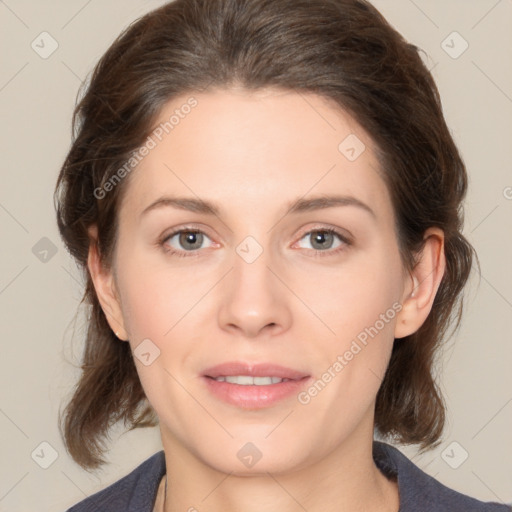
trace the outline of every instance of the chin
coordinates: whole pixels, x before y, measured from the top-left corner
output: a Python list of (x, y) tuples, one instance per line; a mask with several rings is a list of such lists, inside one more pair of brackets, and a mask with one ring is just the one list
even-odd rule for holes
[[(226, 443), (213, 443), (207, 447), (198, 447), (198, 454), (203, 463), (218, 471), (242, 477), (293, 472), (307, 466), (311, 454), (301, 452), (300, 447), (311, 445), (299, 439), (291, 445), (283, 445), (283, 443), (272, 442), (262, 436), (258, 440), (250, 441), (251, 437), (247, 436), (231, 439)], [(294, 438), (291, 434), (288, 438)], [(267, 436), (268, 429), (265, 430)]]

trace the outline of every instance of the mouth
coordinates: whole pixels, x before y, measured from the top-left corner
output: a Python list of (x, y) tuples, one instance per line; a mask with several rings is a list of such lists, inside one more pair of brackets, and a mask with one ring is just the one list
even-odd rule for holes
[(240, 375), (238, 376), (221, 376), (213, 378), (218, 382), (227, 382), (231, 384), (246, 385), (255, 385), (259, 386), (275, 384), (292, 380), (293, 379), (284, 379), (277, 377), (271, 377), (267, 376), (259, 377), (253, 377), (249, 375)]
[(245, 409), (259, 409), (272, 406), (298, 393), (311, 379), (310, 374), (282, 366), (266, 363), (250, 364), (238, 362), (228, 362), (205, 370), (202, 376), (210, 393), (217, 399), (234, 406)]

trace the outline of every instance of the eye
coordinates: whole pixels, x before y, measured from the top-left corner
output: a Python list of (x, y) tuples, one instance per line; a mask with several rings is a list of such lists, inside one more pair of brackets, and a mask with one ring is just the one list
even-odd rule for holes
[[(308, 231), (300, 240), (310, 240), (310, 248), (316, 252), (315, 256), (325, 256), (345, 250), (347, 246), (351, 246), (351, 241), (345, 236), (337, 230), (333, 228), (318, 228), (313, 230)], [(333, 243), (336, 243), (336, 238), (340, 241), (333, 249)], [(320, 254), (322, 253), (328, 253), (326, 254)]]
[[(175, 230), (171, 233), (164, 236), (159, 243), (165, 252), (180, 257), (184, 257), (197, 256), (197, 252), (202, 248), (205, 238), (211, 240), (203, 231), (195, 228), (183, 228)], [(299, 241), (311, 239), (310, 247), (305, 247), (314, 251), (314, 256), (327, 256), (339, 253), (351, 245), (351, 240), (334, 228), (318, 228), (306, 232)], [(337, 238), (338, 244), (333, 246)]]
[[(209, 237), (203, 232), (197, 229), (191, 229), (183, 228), (166, 235), (161, 241), (160, 244), (166, 252), (182, 257), (193, 256), (196, 251), (202, 248), (205, 238), (209, 239)], [(193, 253), (191, 254), (185, 254), (187, 253)]]

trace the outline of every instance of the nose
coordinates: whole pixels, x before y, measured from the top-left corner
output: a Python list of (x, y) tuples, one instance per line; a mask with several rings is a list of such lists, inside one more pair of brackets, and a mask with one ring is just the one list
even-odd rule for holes
[(279, 275), (279, 266), (275, 261), (271, 261), (268, 251), (264, 251), (253, 261), (249, 258), (244, 258), (235, 252), (233, 259), (233, 267), (222, 286), (220, 305), (218, 312), (218, 319), (220, 327), (242, 337), (251, 339), (263, 336), (274, 336), (287, 330), (291, 323), (291, 314), (289, 302), (292, 294), (283, 282), (283, 276)]

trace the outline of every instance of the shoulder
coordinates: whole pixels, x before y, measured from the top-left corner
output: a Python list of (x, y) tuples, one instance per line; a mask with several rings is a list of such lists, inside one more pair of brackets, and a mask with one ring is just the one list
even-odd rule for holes
[(156, 453), (142, 463), (129, 474), (102, 490), (92, 495), (70, 508), (67, 512), (126, 512), (134, 510), (141, 512), (151, 512), (156, 495), (159, 483), (165, 472), (165, 458), (163, 450)]
[(373, 448), (374, 459), (379, 469), (388, 475), (397, 475), (400, 500), (400, 512), (453, 512), (457, 511), (472, 512), (512, 512), (512, 507), (494, 502), (483, 502), (458, 492), (447, 487), (424, 472), (396, 448), (383, 442), (374, 441)]

